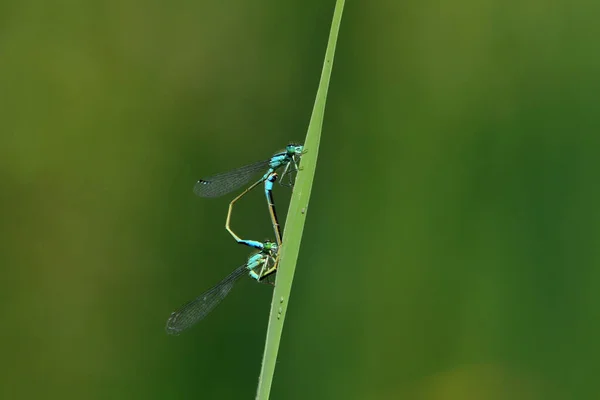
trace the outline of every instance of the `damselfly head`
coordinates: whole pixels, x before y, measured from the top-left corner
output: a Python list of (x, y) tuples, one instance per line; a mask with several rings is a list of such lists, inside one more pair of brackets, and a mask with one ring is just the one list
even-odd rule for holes
[(289, 156), (302, 155), (303, 153), (303, 145), (292, 143), (291, 143), (286, 146), (286, 151)]
[(263, 251), (268, 253), (275, 254), (277, 253), (278, 249), (278, 245), (274, 242), (269, 241), (265, 241), (263, 244), (264, 246)]

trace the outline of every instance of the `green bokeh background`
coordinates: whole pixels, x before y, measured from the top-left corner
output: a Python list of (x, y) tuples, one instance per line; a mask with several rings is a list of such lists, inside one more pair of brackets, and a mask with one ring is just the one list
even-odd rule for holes
[[(591, 1), (414, 1), (346, 2), (326, 112), (318, 167), (272, 392), (272, 399), (598, 399), (600, 291), (599, 133), (600, 129), (600, 3)], [(243, 262), (249, 251), (233, 242), (223, 227), (228, 198), (208, 200), (195, 197), (191, 190), (197, 178), (265, 158), (291, 141), (303, 141), (323, 61), (334, 1), (81, 1), (0, 3), (0, 306), (2, 321), (0, 399), (248, 399), (254, 396), (262, 356), (271, 288), (244, 278), (223, 304), (196, 328), (176, 338), (165, 335), (163, 325), (171, 310), (206, 289)], [(242, 236), (260, 240), (271, 235), (267, 211), (259, 190), (241, 204), (233, 224)], [(275, 188), (282, 218), (290, 197), (286, 188)]]

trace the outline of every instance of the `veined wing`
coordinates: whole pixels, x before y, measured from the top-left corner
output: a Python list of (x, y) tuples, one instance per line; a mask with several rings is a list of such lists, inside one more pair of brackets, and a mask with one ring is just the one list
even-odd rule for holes
[(168, 334), (177, 335), (182, 331), (192, 326), (204, 318), (208, 314), (225, 298), (232, 288), (235, 282), (243, 275), (247, 272), (247, 263), (236, 269), (229, 275), (216, 285), (195, 299), (185, 304), (171, 314), (167, 322), (165, 330)]
[(201, 197), (218, 197), (235, 190), (249, 182), (252, 177), (260, 171), (266, 173), (269, 165), (270, 159), (261, 161), (238, 168), (224, 173), (217, 174), (208, 178), (198, 180), (194, 187), (194, 193)]

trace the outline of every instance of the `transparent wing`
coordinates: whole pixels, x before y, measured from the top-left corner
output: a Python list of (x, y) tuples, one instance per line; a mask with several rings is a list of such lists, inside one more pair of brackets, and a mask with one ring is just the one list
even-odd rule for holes
[(165, 330), (168, 334), (177, 335), (182, 331), (192, 326), (204, 318), (208, 314), (225, 298), (232, 288), (234, 284), (240, 277), (246, 273), (247, 270), (246, 263), (238, 268), (216, 285), (195, 299), (185, 304), (171, 314), (167, 322)]
[(194, 193), (201, 197), (218, 197), (228, 193), (248, 183), (252, 177), (260, 171), (264, 173), (267, 172), (270, 159), (251, 164), (223, 173), (217, 174), (208, 178), (198, 180), (194, 187)]

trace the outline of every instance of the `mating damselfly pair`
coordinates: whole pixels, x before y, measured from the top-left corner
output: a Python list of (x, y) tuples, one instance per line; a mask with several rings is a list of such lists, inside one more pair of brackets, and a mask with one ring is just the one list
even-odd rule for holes
[[(176, 335), (200, 321), (218, 305), (228, 294), (237, 280), (246, 273), (258, 282), (262, 282), (277, 271), (279, 260), (279, 250), (282, 244), (282, 236), (277, 216), (272, 192), (274, 184), (278, 177), (277, 170), (283, 168), (280, 184), (284, 178), (288, 178), (290, 187), (292, 183), (292, 174), (299, 169), (298, 165), (304, 150), (303, 145), (289, 144), (284, 151), (277, 153), (268, 159), (241, 167), (228, 172), (217, 174), (208, 178), (199, 180), (194, 187), (194, 193), (201, 197), (218, 197), (229, 193), (247, 184), (258, 172), (264, 172), (261, 177), (230, 202), (226, 220), (226, 229), (238, 243), (243, 244), (256, 250), (244, 264), (237, 268), (220, 282), (193, 300), (185, 304), (171, 314), (166, 325), (167, 333)], [(267, 241), (263, 242), (252, 240), (242, 239), (229, 227), (234, 204), (254, 188), (263, 183), (269, 212), (275, 235), (275, 242)]]

